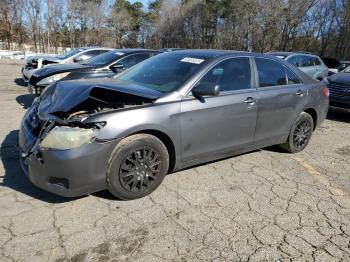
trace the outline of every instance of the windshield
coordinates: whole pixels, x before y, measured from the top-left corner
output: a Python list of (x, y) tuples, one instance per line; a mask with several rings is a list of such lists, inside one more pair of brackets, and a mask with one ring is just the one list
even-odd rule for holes
[(350, 65), (344, 69), (343, 72), (348, 73), (350, 73)]
[(115, 77), (117, 79), (141, 85), (164, 93), (173, 91), (177, 89), (207, 62), (203, 57), (193, 56), (189, 54), (179, 54), (175, 53), (166, 53), (150, 58)]
[(73, 49), (60, 55), (58, 55), (55, 57), (61, 60), (67, 59), (68, 58), (74, 55), (79, 53), (80, 52), (84, 50), (85, 49), (78, 48), (74, 48), (76, 49)]
[(119, 52), (115, 50), (107, 52), (106, 52), (100, 55), (94, 57), (88, 60), (81, 64), (95, 66), (103, 66), (108, 65), (115, 61), (118, 58), (124, 55), (124, 53), (123, 52)]

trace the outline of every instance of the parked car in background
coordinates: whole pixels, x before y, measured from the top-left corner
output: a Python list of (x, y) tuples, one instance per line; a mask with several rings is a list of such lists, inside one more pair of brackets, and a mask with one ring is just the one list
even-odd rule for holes
[(328, 76), (329, 76), (333, 74), (337, 73), (344, 69), (343, 65), (338, 59), (330, 57), (321, 57), (321, 58), (324, 63), (328, 68), (329, 72), (328, 71)]
[(350, 109), (350, 66), (349, 66), (341, 72), (333, 75), (327, 78), (328, 86), (328, 87), (330, 91), (330, 105), (332, 106)]
[(28, 110), (23, 119), (19, 134), (19, 143), (21, 151), (21, 161), (24, 171), (35, 185), (48, 191), (64, 196), (79, 196), (108, 188), (111, 193), (122, 199), (136, 199), (149, 194), (159, 186), (167, 173), (201, 163), (277, 144), (290, 152), (298, 152), (304, 149), (310, 141), (314, 129), (324, 121), (328, 108), (328, 89), (323, 82), (316, 81), (286, 62), (271, 56), (241, 52), (210, 50), (188, 50), (160, 54), (142, 62), (112, 78), (72, 81), (62, 81), (48, 86)]
[(109, 51), (113, 48), (97, 47), (79, 47), (81, 48), (76, 48), (69, 51), (61, 55), (51, 56), (35, 56), (31, 57), (26, 60), (26, 64), (22, 68), (22, 79), (26, 82), (28, 82), (34, 71), (41, 68), (49, 65), (58, 64), (78, 63), (96, 56)]
[(295, 52), (269, 52), (266, 54), (272, 55), (285, 60), (297, 67), (302, 71), (314, 79), (315, 79), (320, 81), (324, 79), (328, 76), (328, 69), (321, 59), (321, 58), (315, 55), (307, 53)]
[(341, 71), (348, 67), (349, 65), (350, 67), (350, 61), (346, 61), (342, 60), (344, 61), (340, 61), (342, 65), (340, 71)]
[(99, 78), (112, 76), (126, 69), (127, 69), (144, 60), (159, 53), (158, 51), (145, 49), (115, 49), (92, 58), (83, 62), (74, 64), (54, 65), (36, 70), (30, 79), (28, 85), (28, 91), (35, 94), (36, 96), (40, 95), (43, 89), (48, 85), (61, 80), (69, 80), (85, 78)]

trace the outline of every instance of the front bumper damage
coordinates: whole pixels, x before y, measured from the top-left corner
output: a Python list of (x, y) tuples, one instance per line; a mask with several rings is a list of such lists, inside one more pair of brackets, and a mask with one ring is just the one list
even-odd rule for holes
[(107, 188), (106, 181), (107, 163), (112, 151), (118, 142), (117, 140), (101, 141), (96, 140), (90, 143), (74, 149), (64, 150), (41, 149), (39, 145), (43, 134), (37, 135), (33, 133), (33, 129), (40, 121), (37, 120), (36, 107), (34, 104), (27, 112), (22, 121), (19, 136), (19, 143), (21, 151), (21, 164), (24, 171), (31, 182), (38, 187), (47, 191), (66, 197), (74, 197), (96, 192)]
[(129, 88), (116, 86), (114, 81), (108, 79), (96, 86), (96, 82), (66, 81), (49, 85), (41, 96), (35, 99), (32, 106), (27, 111), (22, 121), (19, 133), (19, 143), (21, 151), (21, 161), (23, 168), (31, 182), (42, 189), (67, 197), (73, 197), (91, 193), (102, 190), (106, 188), (106, 177), (108, 161), (112, 152), (122, 137), (112, 131), (106, 136), (96, 137), (89, 142), (78, 147), (63, 150), (43, 148), (40, 145), (43, 140), (55, 127), (64, 127), (108, 130), (108, 123), (102, 120), (97, 122), (93, 121), (95, 114), (114, 113), (119, 110), (129, 109), (134, 107), (147, 106), (156, 99), (154, 94), (145, 93), (142, 88)]

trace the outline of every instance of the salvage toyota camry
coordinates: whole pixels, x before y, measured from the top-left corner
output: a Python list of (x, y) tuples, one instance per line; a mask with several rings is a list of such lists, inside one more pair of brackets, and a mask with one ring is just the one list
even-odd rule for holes
[(290, 152), (299, 152), (306, 147), (315, 128), (323, 122), (327, 113), (329, 90), (323, 84), (312, 79), (285, 61), (271, 56), (241, 52), (205, 50), (186, 50), (161, 54), (144, 61), (112, 79), (64, 81), (50, 85), (35, 101), (24, 117), (21, 125), (19, 141), (22, 152), (21, 157), (22, 166), (32, 183), (45, 190), (64, 196), (78, 196), (106, 189), (119, 198), (128, 200), (142, 197), (150, 193), (158, 187), (167, 173), (197, 164), (277, 144)]

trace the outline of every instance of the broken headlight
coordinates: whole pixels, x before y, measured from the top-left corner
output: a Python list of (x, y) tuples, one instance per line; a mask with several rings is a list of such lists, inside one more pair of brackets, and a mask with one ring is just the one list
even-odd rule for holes
[(89, 128), (85, 129), (85, 128), (62, 126), (60, 127), (56, 127), (49, 132), (45, 137), (39, 146), (42, 148), (64, 150), (76, 148), (88, 143), (92, 142), (94, 138), (96, 138), (99, 132), (99, 129)]
[(63, 72), (65, 73), (61, 73), (50, 76), (43, 79), (38, 82), (37, 85), (48, 85), (57, 81), (58, 81), (63, 78), (69, 75), (71, 73), (69, 72)]

